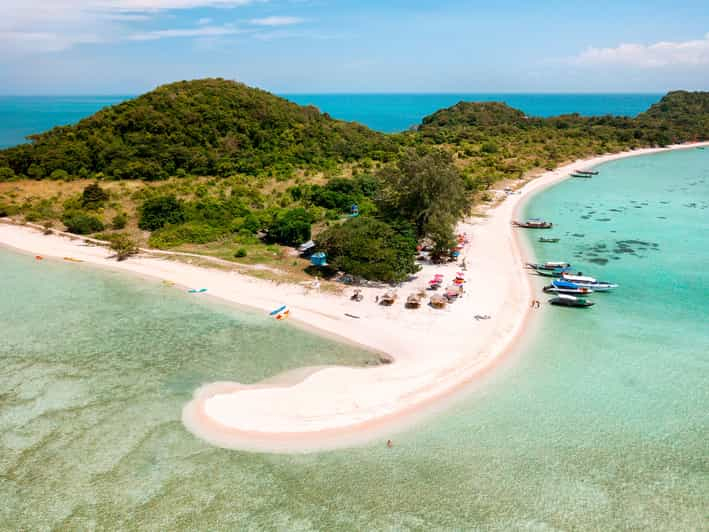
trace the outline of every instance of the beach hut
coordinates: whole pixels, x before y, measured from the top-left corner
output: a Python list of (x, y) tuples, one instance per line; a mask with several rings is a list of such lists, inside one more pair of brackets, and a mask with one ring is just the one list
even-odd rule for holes
[(447, 299), (443, 296), (438, 294), (433, 294), (435, 295), (432, 295), (429, 302), (432, 308), (441, 309), (445, 308), (445, 307), (447, 303)]
[(462, 285), (449, 285), (445, 290), (445, 296), (449, 301), (453, 301), (459, 297), (462, 293)]
[(388, 290), (384, 295), (380, 297), (379, 302), (381, 305), (390, 306), (395, 302), (398, 296), (396, 291), (392, 290)]
[(406, 308), (419, 308), (421, 303), (422, 297), (421, 293), (413, 293), (408, 296), (405, 304)]
[(310, 260), (312, 265), (318, 267), (322, 267), (327, 266), (326, 254), (323, 252), (318, 252), (311, 255)]

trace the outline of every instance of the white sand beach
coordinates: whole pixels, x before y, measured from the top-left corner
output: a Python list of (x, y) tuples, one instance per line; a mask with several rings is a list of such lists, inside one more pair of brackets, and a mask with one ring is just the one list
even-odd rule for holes
[[(193, 399), (184, 407), (183, 420), (188, 429), (198, 436), (222, 447), (298, 452), (350, 444), (355, 433), (361, 441), (373, 437), (376, 428), (385, 427), (461, 388), (496, 363), (523, 329), (533, 295), (528, 271), (523, 268), (525, 261), (517, 232), (510, 224), (522, 202), (538, 191), (568, 177), (569, 173), (615, 159), (673, 149), (693, 147), (699, 144), (657, 149), (645, 149), (576, 161), (531, 181), (488, 212), (488, 217), (463, 221), (458, 229), (470, 238), (462, 254), (466, 263), (464, 297), (441, 311), (424, 305), (414, 311), (403, 306), (408, 294), (424, 287), (434, 273), (443, 273), (445, 287), (462, 267), (458, 264), (424, 266), (415, 279), (398, 288), (399, 300), (389, 308), (374, 302), (384, 289), (363, 288), (364, 302), (350, 302), (351, 288), (342, 295), (325, 294), (296, 285), (279, 284), (225, 271), (194, 266), (182, 262), (142, 256), (120, 262), (108, 259), (109, 250), (57, 235), (45, 235), (32, 228), (0, 223), (0, 244), (58, 260), (68, 256), (88, 263), (169, 281), (185, 287), (207, 288), (211, 296), (268, 311), (287, 303), (293, 319), (391, 356), (394, 362), (370, 368), (328, 367), (312, 372), (294, 385), (261, 384), (245, 386), (231, 381), (207, 384), (196, 391)], [(476, 313), (492, 316), (487, 320), (474, 320)]]

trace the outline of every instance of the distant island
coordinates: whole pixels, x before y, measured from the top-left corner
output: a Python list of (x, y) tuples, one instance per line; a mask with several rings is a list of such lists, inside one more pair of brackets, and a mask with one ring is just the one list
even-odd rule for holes
[(404, 280), (418, 269), (414, 260), (417, 245), (426, 242), (436, 260), (444, 260), (455, 245), (454, 230), (458, 221), (473, 205), (493, 201), (489, 188), (502, 182), (507, 186), (579, 158), (613, 152), (709, 139), (709, 92), (670, 91), (662, 100), (635, 118), (610, 116), (584, 117), (575, 114), (546, 118), (531, 117), (502, 103), (462, 102), (426, 117), (415, 131), (383, 135), (359, 124), (336, 120), (312, 107), (303, 107), (266, 92), (220, 78), (171, 83), (134, 99), (102, 110), (72, 126), (63, 126), (29, 137), (30, 143), (0, 151), (0, 215), (110, 241), (199, 253), (247, 264), (274, 264), (297, 280), (305, 278), (309, 262), (292, 256), (287, 249), (314, 238), (317, 248), (327, 253), (330, 272), (343, 271), (361, 278), (392, 282)]

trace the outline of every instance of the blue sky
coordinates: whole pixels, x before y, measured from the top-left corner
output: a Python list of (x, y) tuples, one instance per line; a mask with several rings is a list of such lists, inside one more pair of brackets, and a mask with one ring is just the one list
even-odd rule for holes
[(2, 0), (0, 31), (0, 94), (134, 94), (174, 80), (216, 76), (235, 79), (279, 93), (310, 92), (659, 92), (676, 88), (709, 90), (709, 7), (707, 1), (605, 0), (526, 1), (518, 0), (469, 1), (273, 0)]

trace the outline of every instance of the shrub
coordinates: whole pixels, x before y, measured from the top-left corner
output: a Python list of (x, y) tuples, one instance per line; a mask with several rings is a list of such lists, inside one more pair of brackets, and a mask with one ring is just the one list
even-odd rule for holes
[(188, 223), (173, 225), (168, 225), (152, 233), (149, 240), (150, 245), (157, 248), (170, 248), (178, 246), (185, 243), (202, 244), (212, 242), (221, 238), (225, 235), (225, 229), (212, 226), (205, 223), (197, 222), (188, 222)]
[(302, 208), (296, 208), (276, 216), (275, 220), (270, 224), (268, 231), (269, 239), (276, 242), (284, 245), (295, 246), (311, 239), (311, 226), (312, 220), (308, 212)]
[(5, 167), (0, 167), (0, 181), (8, 181), (13, 179), (16, 177), (15, 173), (10, 167), (4, 166)]
[(112, 228), (115, 230), (119, 230), (124, 229), (127, 223), (127, 214), (122, 212), (117, 214), (113, 217), (112, 224)]
[(154, 231), (163, 227), (168, 224), (179, 224), (185, 221), (185, 212), (183, 203), (172, 195), (150, 198), (144, 202), (140, 210), (139, 228), (146, 230)]
[(69, 177), (69, 173), (62, 169), (56, 169), (50, 174), (49, 179), (54, 180), (67, 180)]
[(107, 200), (109, 196), (107, 192), (101, 188), (97, 182), (95, 182), (84, 188), (82, 195), (81, 204), (83, 208), (95, 209), (99, 207)]
[(71, 212), (63, 214), (62, 221), (69, 232), (77, 234), (89, 234), (98, 232), (104, 230), (104, 225), (102, 221), (94, 215), (78, 212)]
[(482, 144), (481, 149), (482, 152), (485, 153), (493, 154), (498, 152), (499, 150), (498, 146), (495, 143), (491, 142), (486, 142)]
[[(317, 237), (317, 247), (326, 252), (331, 266), (347, 273), (368, 279), (389, 282), (403, 281), (411, 274), (416, 272), (418, 268), (414, 261), (416, 242), (414, 238), (403, 234), (384, 222), (369, 217), (357, 217), (343, 224), (330, 227)], [(414, 233), (410, 227), (408, 233)]]
[(242, 247), (238, 249), (237, 250), (234, 255), (235, 258), (242, 258), (247, 256), (247, 250), (244, 248)]

